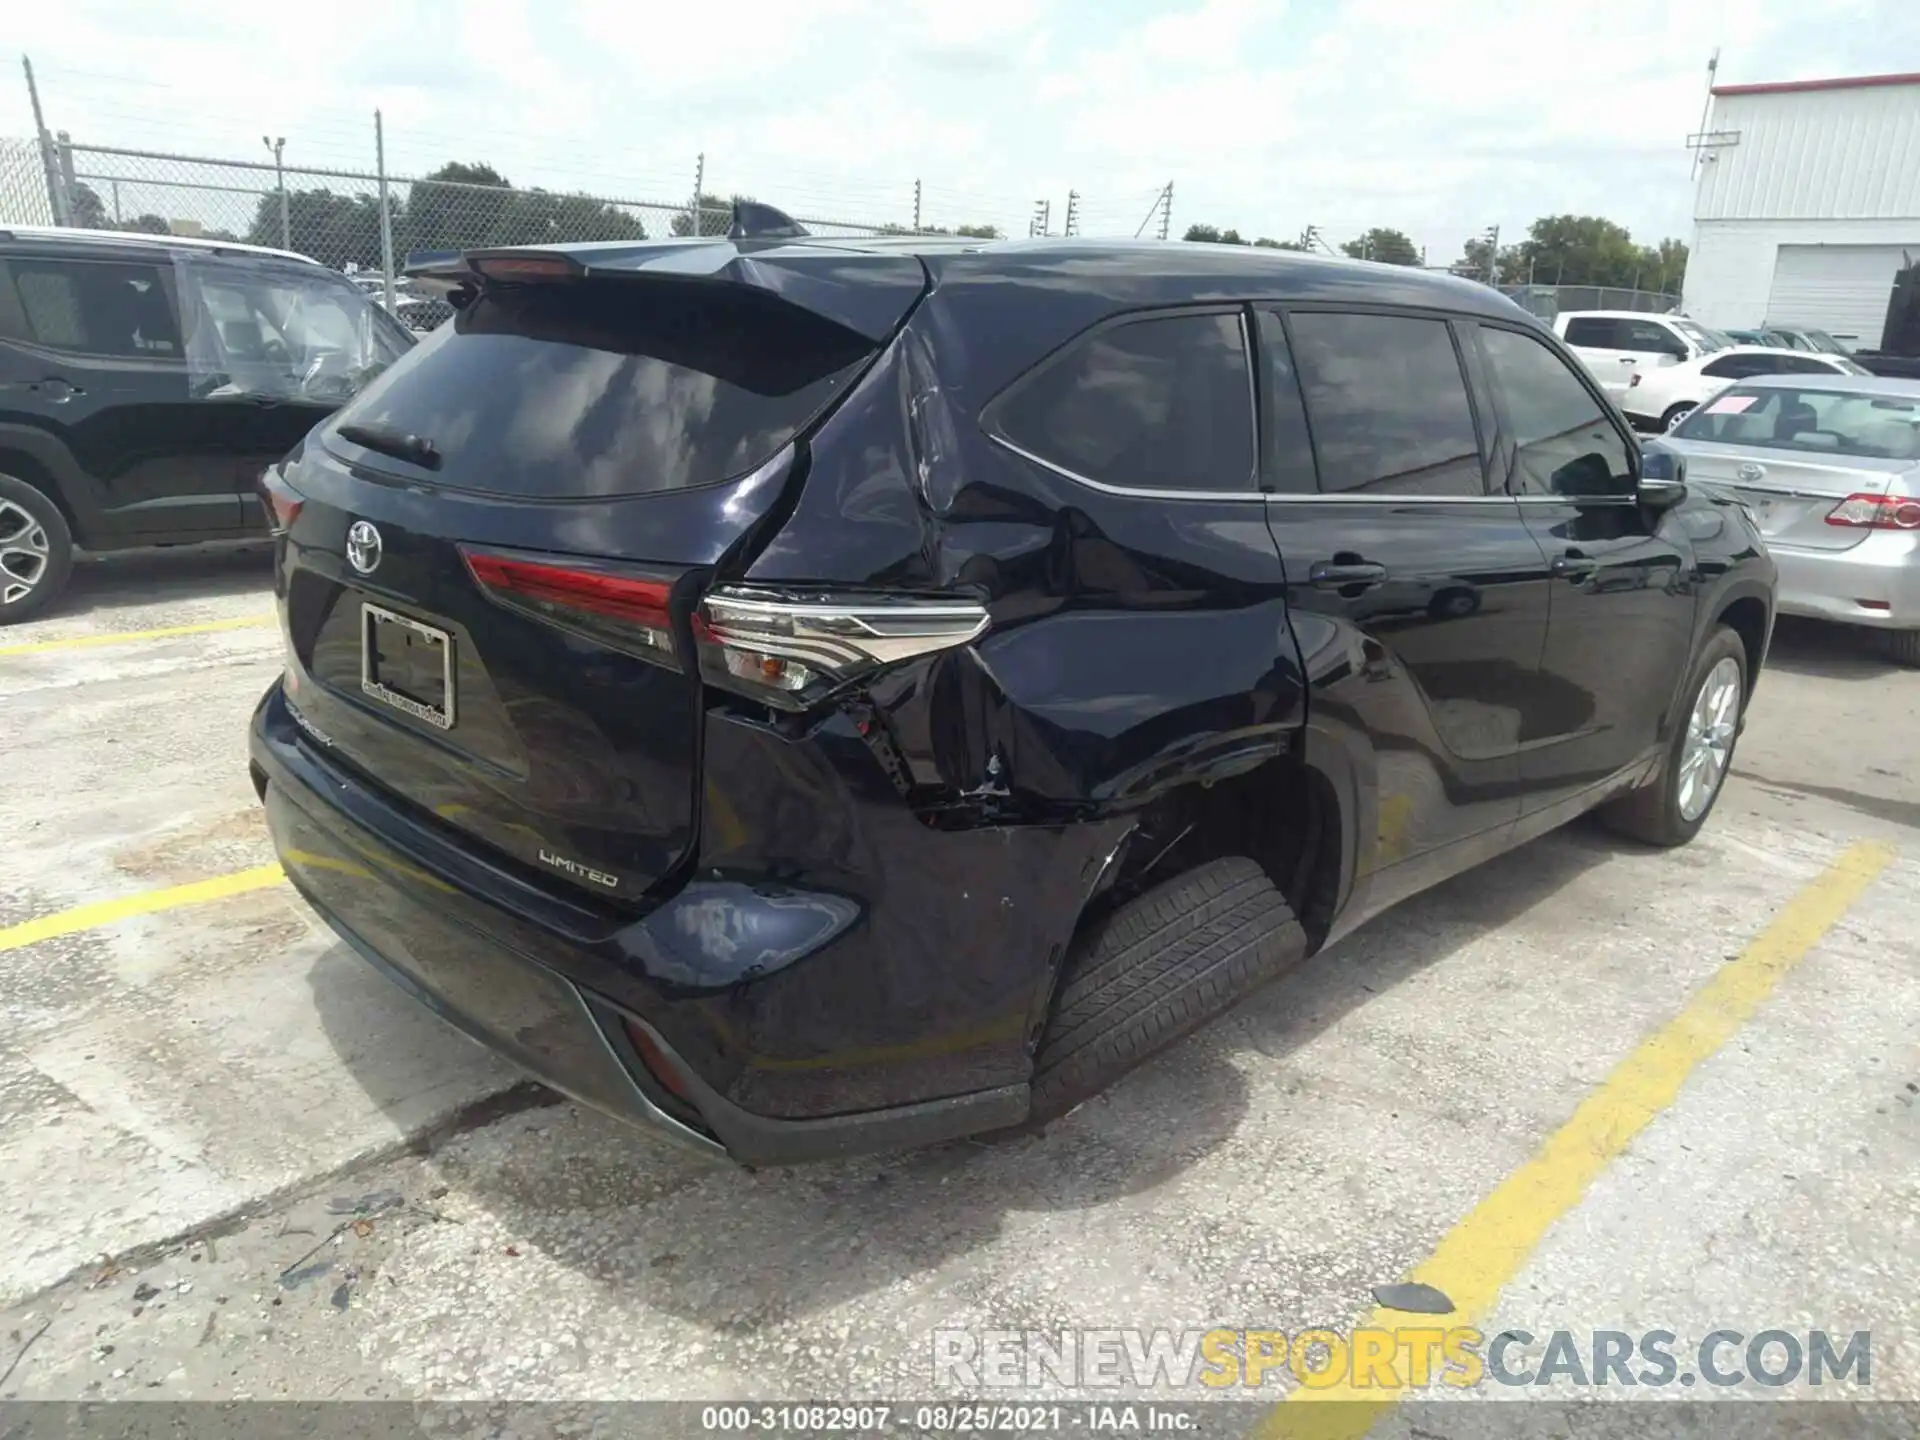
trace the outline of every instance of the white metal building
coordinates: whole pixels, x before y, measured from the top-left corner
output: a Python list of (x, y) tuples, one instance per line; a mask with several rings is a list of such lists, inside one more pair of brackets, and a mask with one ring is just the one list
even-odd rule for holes
[(1688, 315), (1711, 326), (1744, 328), (1767, 323), (1822, 328), (1855, 349), (1879, 347), (1895, 275), (1920, 259), (1920, 73), (1769, 84), (1727, 85), (1714, 88), (1711, 115), (1700, 145), (1695, 198), (1695, 229), (1684, 285), (1683, 307)]

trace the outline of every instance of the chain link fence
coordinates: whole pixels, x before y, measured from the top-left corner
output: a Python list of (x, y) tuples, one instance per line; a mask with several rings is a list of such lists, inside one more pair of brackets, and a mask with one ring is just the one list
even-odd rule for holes
[[(396, 277), (413, 252), (559, 243), (612, 242), (676, 236), (723, 237), (732, 222), (732, 199), (703, 194), (697, 204), (493, 184), (478, 179), (434, 178), (234, 160), (73, 143), (62, 136), (58, 141), (0, 140), (0, 223), (54, 225), (234, 241), (292, 251), (359, 278), (385, 296), (390, 264)], [(912, 227), (805, 215), (794, 217), (817, 235), (850, 237), (907, 232)], [(416, 329), (430, 328), (451, 313), (444, 303), (411, 293), (402, 280), (395, 291), (395, 309)]]
[(1674, 294), (1621, 287), (1578, 285), (1503, 286), (1500, 290), (1534, 315), (1550, 321), (1563, 311), (1612, 310), (1646, 313), (1666, 313), (1674, 310), (1680, 305), (1680, 297)]

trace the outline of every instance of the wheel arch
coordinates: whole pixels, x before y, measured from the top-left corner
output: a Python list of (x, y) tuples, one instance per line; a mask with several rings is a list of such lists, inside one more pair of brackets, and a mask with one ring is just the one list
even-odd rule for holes
[(94, 486), (60, 438), (36, 427), (16, 424), (0, 424), (0, 473), (9, 474), (45, 494), (61, 512), (77, 545), (92, 545), (99, 539), (101, 512)]

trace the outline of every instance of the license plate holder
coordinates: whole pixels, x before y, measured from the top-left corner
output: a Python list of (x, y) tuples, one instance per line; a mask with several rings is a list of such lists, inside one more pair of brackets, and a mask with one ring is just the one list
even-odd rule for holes
[(361, 688), (364, 694), (440, 730), (450, 730), (455, 724), (456, 707), (452, 636), (448, 632), (370, 602), (361, 603)]

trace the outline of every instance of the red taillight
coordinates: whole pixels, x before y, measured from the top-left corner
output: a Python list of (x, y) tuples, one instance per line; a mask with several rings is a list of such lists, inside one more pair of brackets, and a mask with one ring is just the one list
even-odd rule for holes
[(701, 673), (708, 682), (778, 708), (801, 711), (840, 686), (888, 666), (969, 644), (988, 628), (987, 612), (979, 603), (962, 598), (761, 592), (724, 587), (708, 594), (693, 622)]
[(462, 553), (474, 578), (493, 599), (572, 628), (586, 630), (590, 637), (623, 649), (643, 648), (649, 658), (673, 658), (670, 582), (607, 571), (515, 558), (489, 552), (463, 549)]
[(478, 258), (471, 261), (472, 268), (484, 278), (504, 282), (546, 281), (568, 278), (576, 273), (573, 263), (561, 257), (523, 257), (506, 257)]
[(261, 472), (256, 483), (270, 531), (275, 536), (284, 535), (303, 508), (304, 500), (276, 475), (272, 468)]
[(1826, 524), (1849, 528), (1869, 528), (1908, 531), (1920, 530), (1920, 500), (1913, 497), (1856, 493), (1847, 497), (1825, 517)]

